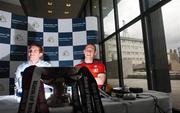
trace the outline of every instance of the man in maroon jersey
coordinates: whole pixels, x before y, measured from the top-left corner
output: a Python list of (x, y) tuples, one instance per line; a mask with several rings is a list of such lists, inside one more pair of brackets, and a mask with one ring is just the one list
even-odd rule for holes
[(97, 83), (98, 87), (98, 88), (102, 88), (103, 85), (106, 79), (105, 71), (105, 67), (103, 63), (99, 60), (95, 60), (94, 58), (96, 55), (97, 54), (96, 47), (94, 44), (87, 44), (85, 47), (84, 52), (83, 50), (84, 54), (84, 58), (85, 56), (84, 60), (82, 60), (80, 64), (76, 65), (78, 67), (83, 67), (83, 66), (87, 67), (94, 77)]

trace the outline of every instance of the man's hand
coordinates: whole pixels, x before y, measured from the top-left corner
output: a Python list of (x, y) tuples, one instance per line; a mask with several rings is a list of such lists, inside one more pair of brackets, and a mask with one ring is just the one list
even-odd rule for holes
[(105, 73), (99, 73), (97, 77), (95, 79), (98, 85), (103, 85), (106, 79), (106, 77)]

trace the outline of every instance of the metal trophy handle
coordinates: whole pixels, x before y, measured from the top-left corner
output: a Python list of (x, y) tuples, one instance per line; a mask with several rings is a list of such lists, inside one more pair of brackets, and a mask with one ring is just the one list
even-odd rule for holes
[(47, 99), (47, 103), (49, 107), (61, 107), (70, 105), (72, 103), (71, 101), (71, 97), (70, 93), (67, 92), (67, 87), (70, 87), (71, 83), (74, 82), (74, 77), (71, 76), (76, 76), (77, 72), (78, 72), (79, 68), (71, 67), (54, 67), (52, 68), (44, 68), (45, 71), (44, 72), (41, 77), (44, 81), (44, 82), (53, 87), (53, 94)]
[(104, 109), (102, 103), (99, 91), (96, 81), (90, 71), (86, 67), (82, 67), (79, 71), (78, 73), (81, 77), (80, 79), (75, 82), (72, 88), (73, 93), (72, 91), (73, 107), (74, 113), (104, 113)]
[[(49, 111), (47, 101), (45, 98), (43, 83), (41, 79), (43, 79), (44, 82), (48, 84), (54, 84), (55, 91), (54, 94), (50, 100), (48, 100), (52, 107), (58, 107), (68, 105), (70, 105), (69, 101), (67, 100), (68, 98), (66, 90), (67, 89), (66, 85), (70, 85), (72, 88), (72, 101), (73, 109), (74, 113), (104, 113), (104, 111), (97, 84), (94, 78), (88, 69), (84, 67), (80, 68), (74, 67), (41, 67), (31, 66), (27, 68), (26, 68), (23, 74), (23, 96), (21, 100), (19, 108), (18, 113), (34, 113), (38, 112), (43, 113), (49, 113)], [(51, 80), (57, 80), (57, 82), (52, 83), (48, 81)], [(54, 101), (53, 99), (57, 100), (59, 101)]]

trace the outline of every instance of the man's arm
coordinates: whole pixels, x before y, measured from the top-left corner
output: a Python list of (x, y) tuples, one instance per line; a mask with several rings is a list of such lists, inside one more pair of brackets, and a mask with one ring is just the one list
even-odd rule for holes
[(105, 73), (99, 73), (97, 77), (95, 79), (98, 85), (104, 85), (104, 83), (106, 79), (106, 77)]
[(22, 93), (22, 74), (21, 76), (22, 69), (22, 65), (19, 65), (15, 73), (15, 86), (16, 92), (14, 93)]

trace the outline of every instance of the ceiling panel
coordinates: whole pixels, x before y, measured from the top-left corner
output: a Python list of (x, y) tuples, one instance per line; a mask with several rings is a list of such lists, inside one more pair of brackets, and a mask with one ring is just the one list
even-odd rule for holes
[[(79, 12), (80, 9), (82, 4), (83, 4), (83, 0), (77, 0), (79, 1), (73, 0), (20, 0), (21, 2), (22, 5), (23, 3), (23, 8), (27, 14), (31, 16), (35, 16), (47, 18), (75, 18)], [(71, 7), (66, 7), (66, 2), (68, 2), (72, 4)], [(66, 14), (63, 12), (68, 11), (69, 13), (70, 14)], [(52, 5), (48, 5), (48, 1), (50, 3), (52, 3)], [(48, 10), (52, 12), (53, 13), (48, 13)]]
[[(84, 2), (84, 0), (0, 0), (1, 1), (12, 4), (22, 6), (23, 9), (25, 14), (29, 16), (32, 16), (46, 18), (76, 18), (82, 5)], [(68, 2), (72, 4), (71, 7), (66, 7), (66, 2)], [(70, 14), (66, 14), (63, 12), (68, 11), (69, 13)], [(50, 3), (52, 3), (52, 5), (48, 5), (48, 1)], [(48, 9), (51, 12), (53, 13), (48, 13)]]
[(20, 7), (20, 3), (19, 0), (0, 0), (0, 1), (5, 2), (16, 5), (19, 5)]

